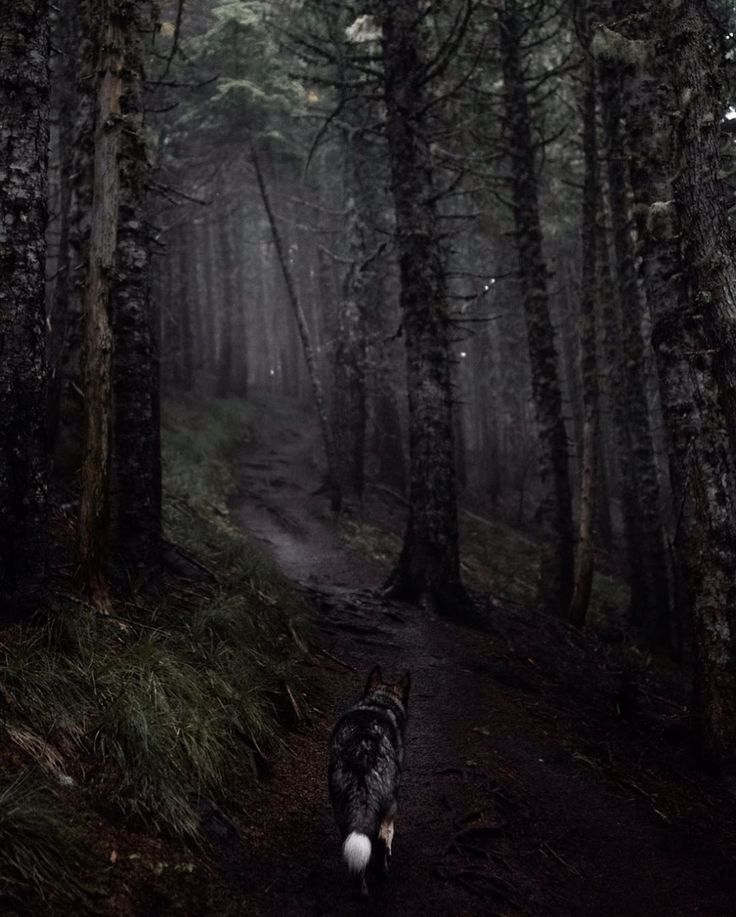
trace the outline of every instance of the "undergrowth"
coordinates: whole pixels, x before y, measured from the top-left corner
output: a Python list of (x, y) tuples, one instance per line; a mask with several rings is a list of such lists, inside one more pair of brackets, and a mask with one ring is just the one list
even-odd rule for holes
[[(463, 577), (470, 587), (497, 600), (533, 608), (538, 596), (539, 562), (540, 546), (517, 529), (501, 521), (485, 519), (473, 514), (460, 512), (461, 540), (461, 567)], [(394, 534), (378, 527), (349, 519), (341, 519), (342, 537), (352, 548), (378, 560), (393, 563), (398, 558), (401, 548), (401, 540)], [(624, 582), (614, 576), (595, 571), (588, 620), (594, 624), (619, 616), (628, 603), (628, 591)]]
[[(28, 625), (6, 634), (0, 649), (0, 727), (21, 771), (33, 770), (33, 782), (22, 776), (0, 789), (0, 879), (18, 878), (62, 888), (74, 857), (64, 820), (75, 821), (71, 812), (95, 797), (114, 802), (122, 812), (156, 828), (191, 837), (197, 834), (200, 799), (221, 796), (229, 775), (254, 751), (266, 755), (279, 741), (279, 710), (298, 683), (298, 663), (306, 612), (288, 584), (229, 519), (227, 508), (237, 484), (233, 469), (237, 449), (248, 436), (247, 406), (239, 401), (168, 405), (164, 427), (165, 528), (167, 538), (192, 565), (195, 579), (179, 576), (167, 580), (164, 600), (149, 601), (144, 595), (116, 604), (113, 614), (106, 617), (70, 597), (63, 597), (45, 623)], [(61, 809), (51, 787), (64, 787)], [(62, 837), (70, 857), (61, 857)]]
[(64, 892), (77, 887), (72, 878), (84, 855), (84, 847), (69, 827), (54, 793), (27, 772), (21, 772), (16, 778), (0, 785), (0, 874), (8, 880), (43, 884)]
[[(532, 608), (538, 597), (540, 545), (516, 529), (503, 522), (483, 519), (464, 512), (460, 518), (461, 525), (463, 573), (472, 587), (497, 599)], [(588, 615), (589, 623), (596, 624), (611, 616), (620, 615), (628, 600), (628, 590), (623, 580), (595, 570)]]

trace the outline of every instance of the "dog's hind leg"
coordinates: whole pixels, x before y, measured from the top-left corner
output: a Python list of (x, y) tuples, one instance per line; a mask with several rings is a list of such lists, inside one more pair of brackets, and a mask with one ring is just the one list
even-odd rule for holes
[(392, 813), (385, 816), (381, 823), (379, 831), (379, 838), (382, 842), (384, 851), (383, 864), (383, 872), (388, 874), (390, 866), (392, 853), (392, 844), (394, 833), (394, 825), (395, 815)]

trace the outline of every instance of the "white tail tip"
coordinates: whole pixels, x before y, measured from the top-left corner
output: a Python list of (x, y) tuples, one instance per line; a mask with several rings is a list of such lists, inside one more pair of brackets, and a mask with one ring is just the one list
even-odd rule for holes
[(343, 855), (346, 862), (351, 873), (361, 874), (365, 871), (371, 856), (371, 841), (367, 835), (357, 832), (352, 832), (346, 839), (343, 846)]

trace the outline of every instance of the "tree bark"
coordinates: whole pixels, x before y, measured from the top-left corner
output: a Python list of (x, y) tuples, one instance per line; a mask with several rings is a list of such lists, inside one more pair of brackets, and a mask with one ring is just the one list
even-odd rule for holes
[(555, 337), (549, 309), (546, 265), (542, 248), (542, 235), (539, 211), (537, 169), (532, 141), (530, 108), (524, 78), (521, 42), (523, 26), (515, 0), (504, 0), (499, 12), (508, 152), (511, 162), (513, 202), (520, 277), (526, 319), (534, 404), (540, 445), (540, 475), (543, 493), (539, 516), (545, 542), (541, 568), (540, 601), (546, 609), (566, 617), (569, 612), (574, 580), (574, 543), (567, 432), (562, 412), (562, 402)]
[[(595, 64), (586, 47), (583, 106), (583, 148), (585, 167), (582, 207), (582, 264), (580, 321), (581, 371), (583, 387), (583, 431), (578, 538), (575, 562), (575, 582), (569, 616), (572, 623), (579, 627), (584, 624), (591, 595), (594, 571), (594, 557), (593, 524), (595, 516), (599, 425), (599, 375), (597, 355), (597, 206), (599, 195), (599, 182), (597, 128), (597, 80)], [(586, 36), (590, 31), (589, 11), (584, 8)]]
[(234, 314), (239, 305), (239, 291), (236, 279), (235, 249), (232, 226), (228, 217), (220, 216), (219, 245), (223, 268), (223, 290), (220, 345), (218, 356), (216, 393), (218, 397), (225, 398), (232, 394), (232, 389), (234, 330)]
[(149, 225), (147, 221), (148, 187), (151, 172), (143, 107), (142, 83), (143, 79), (142, 32), (151, 21), (150, 10), (143, 4), (137, 20), (128, 31), (124, 92), (122, 108), (125, 119), (125, 131), (122, 146), (121, 206), (118, 245), (118, 270), (113, 299), (115, 438), (113, 467), (117, 490), (116, 512), (118, 548), (130, 572), (138, 575), (159, 569), (162, 528), (161, 515), (160, 394), (158, 350), (156, 340), (156, 324), (151, 293), (151, 259)]
[(410, 452), (409, 517), (400, 559), (387, 584), (389, 595), (408, 600), (426, 599), (448, 613), (463, 605), (466, 596), (460, 578), (449, 316), (443, 253), (438, 231), (432, 157), (428, 135), (427, 107), (430, 100), (423, 57), (425, 24), (418, 0), (406, 0), (401, 4), (380, 0), (371, 5), (382, 31), (383, 79), (390, 171), (396, 223), (395, 235), (400, 269), (400, 299), (407, 359)]
[(355, 131), (346, 131), (344, 142), (347, 197), (346, 203), (349, 265), (345, 275), (337, 322), (337, 345), (335, 355), (335, 392), (333, 404), (335, 432), (340, 435), (341, 447), (338, 451), (338, 470), (343, 497), (361, 503), (364, 485), (365, 438), (367, 414), (366, 367), (367, 355), (366, 318), (368, 231), (360, 201), (364, 193), (359, 172), (357, 142)]
[(107, 0), (97, 14), (101, 23), (97, 123), (95, 142), (94, 187), (89, 258), (85, 296), (84, 331), (84, 380), (86, 436), (82, 478), (79, 529), (79, 571), (81, 583), (93, 600), (103, 609), (110, 603), (106, 567), (110, 550), (109, 528), (110, 506), (110, 467), (112, 420), (112, 336), (110, 324), (110, 306), (117, 262), (118, 226), (120, 210), (120, 162), (122, 130), (121, 104), (125, 55), (125, 31), (129, 26), (127, 5), (120, 0)]
[(45, 432), (47, 384), (45, 349), (45, 276), (47, 200), (47, 155), (49, 136), (49, 4), (44, 0), (5, 4), (0, 12), (0, 601), (4, 616), (29, 614), (42, 601), (48, 574), (48, 523), (47, 500), (48, 466)]
[(631, 450), (631, 467), (636, 483), (640, 548), (635, 550), (639, 558), (638, 583), (632, 583), (631, 620), (642, 629), (645, 640), (652, 648), (669, 650), (671, 646), (671, 603), (669, 565), (665, 533), (661, 522), (662, 508), (646, 381), (646, 360), (642, 326), (644, 306), (636, 272), (634, 246), (629, 218), (627, 168), (621, 121), (621, 88), (619, 74), (604, 59), (602, 67), (604, 129), (606, 134), (608, 177), (619, 300), (623, 319), (623, 380), (626, 403), (626, 419)]
[(59, 424), (62, 366), (69, 308), (74, 282), (73, 274), (75, 265), (72, 256), (70, 238), (74, 182), (75, 142), (75, 121), (66, 117), (67, 113), (76, 111), (78, 104), (76, 79), (81, 59), (80, 46), (81, 25), (78, 0), (70, 0), (62, 11), (56, 14), (52, 28), (52, 41), (61, 50), (52, 74), (52, 106), (65, 116), (59, 118), (58, 134), (59, 212), (59, 237), (56, 273), (48, 318), (47, 352), (50, 376), (48, 414), (48, 434), (50, 447), (53, 451)]
[[(721, 28), (704, 4), (685, 0), (674, 9), (668, 24), (667, 53), (675, 96), (680, 103), (675, 122), (673, 172), (675, 236), (679, 235), (685, 272), (678, 310), (664, 309), (657, 317), (654, 335), (663, 391), (668, 393), (665, 408), (670, 439), (672, 476), (679, 514), (675, 546), (684, 573), (693, 635), (694, 679), (693, 715), (700, 751), (707, 763), (736, 779), (736, 505), (736, 464), (734, 460), (734, 395), (736, 385), (736, 268), (726, 200), (721, 183), (722, 156), (718, 129), (726, 107), (726, 65)], [(652, 202), (649, 222), (665, 230), (671, 208), (666, 202)]]
[[(90, 222), (93, 196), (96, 105), (96, 81), (89, 76), (97, 71), (98, 53), (94, 36), (95, 21), (86, 0), (75, 0), (70, 18), (76, 21), (75, 48), (70, 66), (76, 71), (74, 90), (76, 103), (71, 130), (71, 161), (69, 181), (68, 245), (64, 260), (68, 261), (68, 273), (60, 282), (53, 312), (52, 335), (60, 341), (59, 366), (53, 366), (49, 408), (51, 445), (54, 450), (55, 472), (69, 478), (76, 478), (83, 460), (84, 414), (82, 379), (83, 321), (86, 269), (89, 257)], [(67, 18), (69, 11), (65, 8), (61, 15)]]

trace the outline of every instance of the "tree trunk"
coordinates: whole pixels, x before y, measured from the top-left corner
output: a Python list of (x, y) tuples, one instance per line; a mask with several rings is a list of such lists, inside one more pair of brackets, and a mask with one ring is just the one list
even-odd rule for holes
[[(691, 615), (695, 674), (693, 712), (700, 750), (705, 760), (732, 778), (736, 777), (736, 508), (736, 464), (734, 460), (734, 393), (736, 389), (736, 271), (734, 252), (721, 176), (722, 160), (718, 129), (726, 107), (726, 64), (720, 28), (703, 3), (686, 0), (673, 12), (668, 31), (668, 58), (675, 97), (681, 102), (676, 120), (674, 170), (675, 235), (679, 234), (686, 271), (678, 310), (667, 309), (657, 316), (654, 334), (671, 446), (671, 473), (680, 516), (675, 545), (684, 575)], [(667, 225), (670, 208), (666, 202), (652, 202), (649, 222)]]
[(202, 269), (202, 278), (203, 288), (201, 292), (202, 298), (201, 306), (203, 321), (203, 339), (202, 343), (203, 369), (208, 382), (206, 390), (209, 394), (210, 388), (209, 381), (215, 370), (216, 364), (216, 331), (215, 320), (217, 312), (218, 298), (218, 280), (215, 276), (214, 267), (214, 254), (212, 240), (211, 216), (208, 211), (205, 217), (201, 219), (195, 224), (196, 228), (195, 243), (199, 252)]
[(246, 219), (245, 208), (240, 204), (234, 213), (233, 240), (235, 278), (237, 293), (233, 317), (233, 333), (235, 345), (231, 370), (231, 393), (239, 398), (247, 398), (249, 389), (249, 378), (250, 370), (248, 358), (249, 319), (248, 312), (249, 293), (246, 266), (246, 256), (245, 233)]
[(251, 147), (251, 158), (266, 215), (268, 219), (276, 253), (283, 275), (290, 305), (295, 316), (309, 375), (314, 404), (318, 414), (327, 466), (328, 487), (330, 491), (332, 509), (337, 512), (341, 505), (341, 496), (336, 452), (331, 430), (319, 371), (306, 318), (298, 296), (274, 213), (272, 208), (268, 191), (255, 147)]
[(106, 567), (109, 555), (110, 471), (112, 416), (112, 337), (110, 323), (110, 306), (117, 261), (118, 224), (120, 209), (120, 159), (123, 122), (121, 112), (125, 55), (125, 33), (130, 24), (128, 7), (119, 0), (108, 0), (97, 14), (101, 24), (97, 124), (95, 141), (94, 184), (89, 260), (85, 297), (84, 332), (84, 381), (86, 437), (82, 479), (79, 530), (80, 581), (93, 600), (103, 608), (110, 604)]
[(220, 215), (219, 245), (223, 268), (223, 290), (220, 344), (218, 356), (216, 393), (218, 397), (225, 398), (232, 394), (232, 376), (234, 333), (234, 312), (239, 307), (238, 298), (239, 293), (236, 281), (235, 251), (232, 228), (228, 217)]
[(401, 4), (380, 0), (372, 5), (382, 30), (383, 80), (390, 170), (396, 222), (396, 242), (400, 271), (400, 300), (407, 357), (410, 457), (409, 518), (401, 555), (387, 585), (390, 595), (407, 600), (428, 599), (436, 606), (449, 612), (466, 600), (460, 578), (449, 316), (443, 253), (438, 232), (433, 167), (428, 131), (427, 108), (430, 97), (426, 84), (426, 67), (422, 59), (425, 25), (418, 0), (406, 0)]
[(113, 301), (114, 335), (114, 360), (115, 438), (113, 466), (117, 489), (117, 537), (118, 547), (131, 572), (138, 574), (159, 568), (162, 527), (161, 516), (161, 468), (159, 414), (159, 363), (151, 289), (151, 261), (149, 228), (147, 220), (147, 189), (150, 176), (149, 155), (145, 131), (142, 90), (143, 70), (141, 36), (151, 17), (141, 14), (141, 19), (131, 27), (126, 59), (123, 107), (126, 123), (122, 149), (122, 177), (117, 279)]
[[(597, 354), (597, 330), (596, 323), (598, 278), (597, 269), (597, 205), (599, 197), (599, 183), (597, 129), (597, 82), (595, 65), (586, 48), (583, 107), (583, 148), (585, 168), (582, 208), (582, 263), (580, 319), (581, 323), (580, 339), (584, 410), (578, 538), (575, 562), (575, 582), (569, 617), (573, 624), (580, 627), (584, 624), (591, 595), (594, 570), (593, 522), (595, 517), (599, 424), (599, 376)], [(589, 35), (589, 20), (585, 25), (585, 34)]]
[(601, 68), (602, 76), (604, 126), (607, 144), (608, 178), (619, 296), (623, 322), (624, 389), (631, 450), (631, 463), (635, 481), (639, 513), (638, 526), (641, 541), (640, 568), (641, 578), (636, 586), (632, 583), (631, 620), (643, 629), (643, 635), (648, 645), (656, 649), (669, 649), (671, 645), (671, 598), (666, 539), (661, 520), (662, 511), (646, 381), (646, 362), (642, 325), (644, 307), (636, 273), (634, 248), (628, 211), (626, 162), (621, 125), (621, 86), (617, 72), (604, 61)]
[(511, 163), (514, 213), (521, 285), (526, 319), (534, 404), (540, 444), (540, 472), (543, 494), (539, 515), (545, 541), (540, 583), (540, 599), (545, 608), (564, 616), (569, 613), (574, 581), (574, 544), (567, 433), (563, 417), (557, 354), (548, 301), (547, 270), (542, 248), (542, 236), (539, 211), (537, 170), (532, 139), (530, 107), (525, 84), (521, 48), (522, 25), (515, 0), (504, 0), (500, 14), (500, 26), (508, 150)]
[(48, 434), (50, 449), (53, 450), (59, 425), (59, 417), (63, 356), (69, 307), (74, 281), (73, 275), (74, 267), (70, 243), (74, 178), (75, 144), (75, 122), (66, 115), (78, 108), (76, 78), (81, 58), (79, 50), (81, 29), (78, 0), (72, 0), (55, 16), (51, 40), (60, 50), (52, 76), (52, 106), (65, 116), (59, 118), (58, 136), (59, 182), (59, 237), (56, 273), (48, 318), (47, 352), (50, 376), (48, 414)]
[[(631, 436), (628, 421), (626, 400), (620, 396), (625, 389), (625, 369), (622, 346), (621, 316), (612, 276), (608, 235), (602, 217), (598, 225), (598, 257), (600, 320), (603, 332), (602, 345), (603, 364), (606, 368), (606, 385), (612, 416), (616, 460), (620, 476), (620, 491), (628, 574), (628, 583), (632, 595), (647, 592), (645, 562), (641, 530), (639, 499), (633, 467)], [(602, 198), (598, 209), (603, 218), (604, 209)]]
[(347, 198), (346, 203), (349, 265), (344, 280), (337, 321), (337, 345), (335, 355), (335, 391), (333, 404), (335, 432), (340, 436), (341, 446), (338, 452), (338, 470), (343, 497), (361, 503), (364, 485), (365, 436), (367, 413), (366, 372), (367, 349), (366, 330), (367, 263), (368, 258), (367, 241), (368, 229), (361, 200), (364, 193), (359, 172), (357, 142), (354, 132), (347, 131), (345, 137), (345, 163)]
[(45, 276), (47, 200), (47, 154), (49, 138), (49, 3), (43, 0), (6, 4), (0, 12), (0, 604), (6, 614), (25, 616), (41, 603), (48, 575), (47, 454), (45, 434), (47, 381), (45, 350)]
[(194, 331), (195, 316), (192, 300), (196, 293), (193, 278), (192, 254), (188, 249), (189, 234), (187, 226), (179, 225), (176, 235), (175, 300), (172, 306), (177, 310), (176, 323), (178, 330), (180, 369), (180, 388), (187, 393), (193, 392), (195, 385), (195, 369), (196, 365)]
[[(76, 102), (71, 129), (71, 162), (69, 182), (68, 249), (64, 259), (68, 261), (68, 274), (60, 283), (53, 313), (52, 334), (60, 339), (59, 367), (52, 366), (53, 373), (50, 396), (50, 427), (51, 445), (54, 450), (55, 470), (68, 478), (76, 478), (83, 460), (84, 412), (82, 385), (83, 318), (86, 273), (89, 256), (89, 241), (93, 191), (96, 106), (96, 81), (89, 76), (97, 71), (98, 53), (94, 39), (94, 19), (84, 0), (75, 0), (72, 17), (77, 23), (75, 38), (77, 45), (70, 64), (77, 71), (74, 92)], [(65, 17), (70, 14), (66, 7), (61, 15)]]

